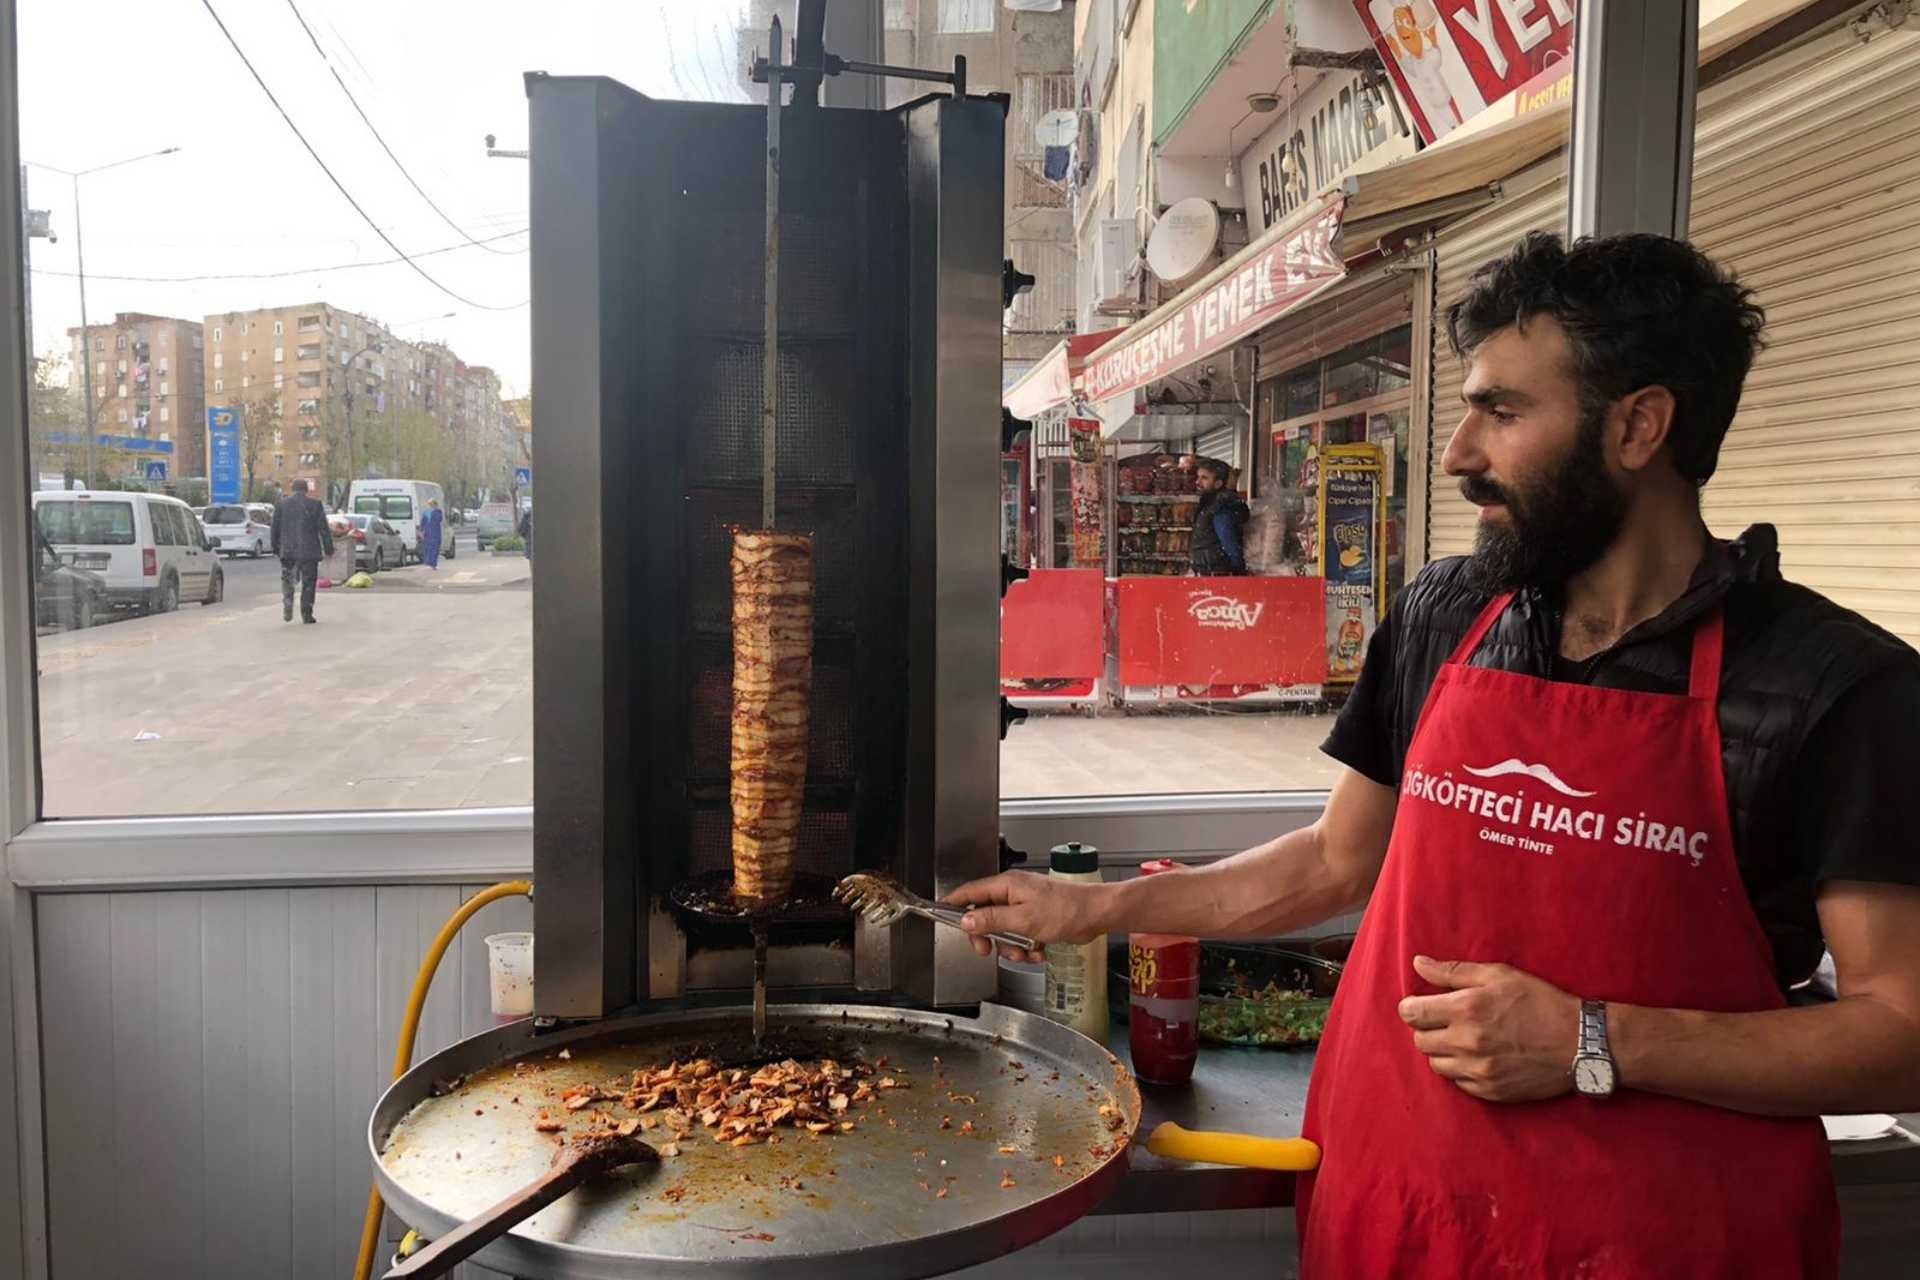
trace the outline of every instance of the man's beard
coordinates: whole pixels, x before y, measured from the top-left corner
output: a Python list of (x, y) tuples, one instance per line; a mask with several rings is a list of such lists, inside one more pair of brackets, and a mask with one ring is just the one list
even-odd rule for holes
[(1466, 476), (1460, 484), (1462, 495), (1479, 504), (1500, 503), (1506, 507), (1506, 522), (1480, 521), (1469, 568), (1476, 585), (1492, 594), (1530, 587), (1554, 587), (1595, 564), (1617, 539), (1626, 517), (1627, 497), (1606, 472), (1603, 444), (1605, 406), (1583, 409), (1574, 445), (1565, 457), (1538, 480), (1519, 489), (1502, 486), (1482, 476)]

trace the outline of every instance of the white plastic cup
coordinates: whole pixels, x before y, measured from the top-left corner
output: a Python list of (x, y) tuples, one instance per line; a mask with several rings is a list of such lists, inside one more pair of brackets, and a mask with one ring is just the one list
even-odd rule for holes
[(509, 932), (486, 936), (485, 941), (488, 948), (491, 1006), (496, 1024), (510, 1023), (531, 1016), (534, 1009), (534, 935), (530, 932)]

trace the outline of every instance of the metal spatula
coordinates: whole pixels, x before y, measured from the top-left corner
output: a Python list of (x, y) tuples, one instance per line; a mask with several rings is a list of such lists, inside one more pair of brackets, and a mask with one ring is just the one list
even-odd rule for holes
[[(906, 914), (912, 914), (959, 929), (964, 910), (932, 902), (913, 893), (886, 876), (860, 871), (842, 879), (833, 893), (836, 898), (859, 912), (876, 925), (890, 925)], [(1041, 945), (1033, 939), (1014, 933), (995, 932), (986, 935), (997, 943), (1030, 952), (1040, 951)]]
[(555, 1152), (551, 1169), (536, 1181), (506, 1197), (387, 1271), (384, 1280), (415, 1279), (442, 1276), (486, 1245), (571, 1191), (621, 1166), (659, 1160), (653, 1146), (635, 1136), (609, 1134), (570, 1141)]

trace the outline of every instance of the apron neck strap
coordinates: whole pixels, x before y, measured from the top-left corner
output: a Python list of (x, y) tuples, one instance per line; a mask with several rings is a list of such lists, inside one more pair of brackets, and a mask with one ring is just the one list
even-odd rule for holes
[(1724, 646), (1724, 613), (1716, 607), (1696, 625), (1693, 635), (1689, 692), (1691, 698), (1717, 704)]
[[(1700, 620), (1694, 630), (1691, 649), (1689, 697), (1717, 704), (1724, 647), (1724, 613), (1717, 607)], [(1495, 598), (1488, 603), (1448, 659), (1449, 664), (1465, 665), (1513, 598), (1513, 593), (1506, 593)]]
[(1449, 664), (1464, 665), (1476, 650), (1485, 636), (1513, 598), (1513, 592), (1498, 595), (1488, 603), (1448, 659)]

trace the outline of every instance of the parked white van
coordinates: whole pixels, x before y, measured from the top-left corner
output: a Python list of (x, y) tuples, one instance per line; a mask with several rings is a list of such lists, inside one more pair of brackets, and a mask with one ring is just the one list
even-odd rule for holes
[(420, 557), (420, 530), (428, 499), (437, 500), (443, 515), (442, 557), (450, 560), (455, 558), (455, 528), (441, 486), (432, 482), (403, 479), (365, 479), (352, 481), (349, 491), (346, 508), (349, 513), (381, 517), (399, 532), (405, 550), (404, 561), (418, 561)]
[(35, 521), (62, 563), (102, 575), (113, 606), (168, 613), (184, 601), (215, 605), (224, 597), (224, 572), (202, 526), (185, 502), (160, 494), (115, 491), (43, 490), (32, 494)]

